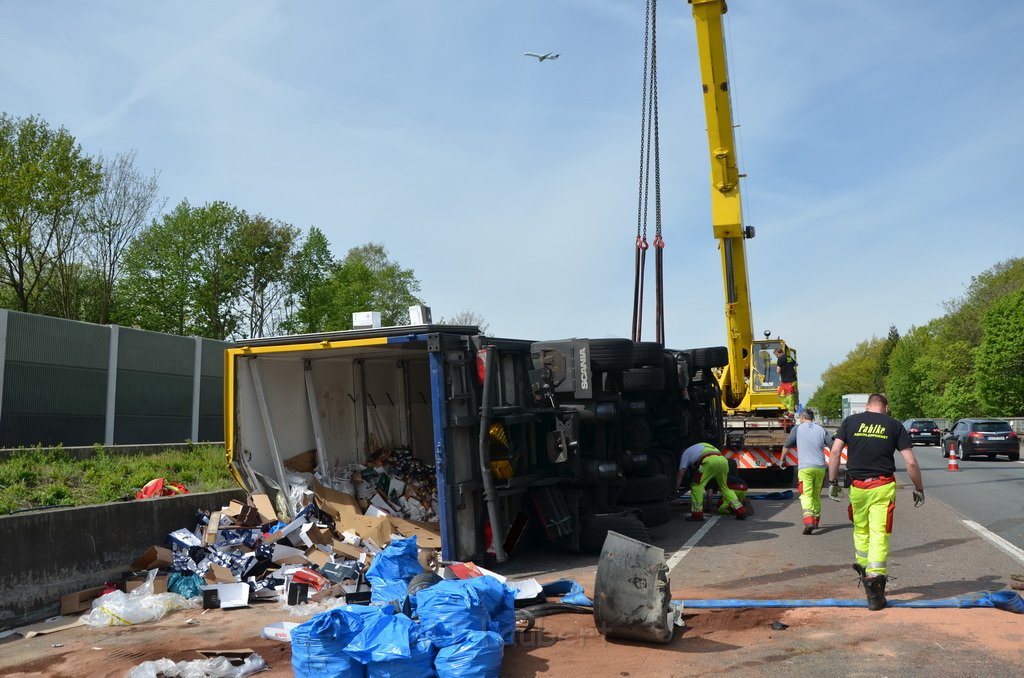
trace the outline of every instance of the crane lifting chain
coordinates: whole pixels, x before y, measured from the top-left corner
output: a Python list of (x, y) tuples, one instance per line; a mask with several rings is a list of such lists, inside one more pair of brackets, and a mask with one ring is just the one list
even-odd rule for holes
[(653, 243), (655, 250), (655, 303), (656, 341), (664, 344), (663, 250), (665, 245), (662, 235), (660, 188), (660, 158), (658, 116), (656, 37), (656, 0), (647, 0), (645, 24), (639, 180), (632, 333), (633, 341), (641, 341), (643, 319), (646, 255), (650, 245), (647, 239), (648, 215), (650, 200), (650, 174), (652, 153), (654, 164), (654, 203), (655, 235)]

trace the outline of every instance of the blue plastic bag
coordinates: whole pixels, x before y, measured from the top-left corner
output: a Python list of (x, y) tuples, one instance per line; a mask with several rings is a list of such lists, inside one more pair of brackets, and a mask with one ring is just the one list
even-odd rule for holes
[(515, 624), (515, 593), (501, 582), (493, 577), (485, 576), (466, 580), (467, 586), (475, 592), (487, 611), (490, 619), (488, 630), (499, 632), (506, 644), (512, 644), (514, 640)]
[(434, 660), (438, 678), (499, 678), (503, 656), (504, 641), (498, 633), (492, 632), (470, 631), (461, 642), (441, 649)]
[(364, 620), (379, 613), (379, 608), (367, 606), (346, 605), (317, 615), (291, 630), (292, 666), (296, 678), (358, 678), (365, 675), (365, 668), (362, 663), (348, 656), (344, 651), (351, 641), (363, 628)]
[(397, 614), (392, 606), (374, 607), (376, 613), (366, 618), (362, 627), (345, 648), (345, 653), (354, 659), (364, 664), (400, 659), (409, 659), (411, 655), (410, 635), (415, 622), (403, 614)]
[(384, 603), (399, 600), (406, 594), (409, 582), (417, 575), (424, 571), (418, 560), (418, 550), (415, 536), (392, 541), (381, 553), (376, 556), (366, 573), (366, 579), (372, 585), (371, 602)]
[(434, 661), (438, 650), (428, 638), (420, 634), (419, 626), (415, 624), (410, 637), (410, 657), (380, 662), (371, 662), (366, 666), (367, 678), (431, 678), (435, 676)]
[(418, 592), (416, 597), (419, 620), (425, 634), (440, 648), (460, 642), (469, 631), (490, 631), (490, 616), (484, 603), (480, 598), (478, 592), (467, 585), (467, 580), (446, 580), (438, 583)]
[(205, 583), (198, 575), (191, 573), (171, 572), (168, 577), (167, 588), (168, 592), (178, 594), (186, 598), (201, 597), (202, 593), (201, 586)]
[(558, 602), (575, 605), (593, 607), (593, 602), (585, 595), (585, 591), (582, 585), (573, 580), (564, 579), (542, 585), (542, 592), (544, 596), (562, 596)]

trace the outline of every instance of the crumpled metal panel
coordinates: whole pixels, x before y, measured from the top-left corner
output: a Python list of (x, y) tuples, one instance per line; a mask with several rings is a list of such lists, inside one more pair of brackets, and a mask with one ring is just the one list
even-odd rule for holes
[(609, 530), (605, 540), (598, 565), (595, 586), (594, 615), (598, 631), (607, 637), (661, 643), (668, 643), (673, 637), (675, 611), (670, 611), (671, 595), (664, 550)]

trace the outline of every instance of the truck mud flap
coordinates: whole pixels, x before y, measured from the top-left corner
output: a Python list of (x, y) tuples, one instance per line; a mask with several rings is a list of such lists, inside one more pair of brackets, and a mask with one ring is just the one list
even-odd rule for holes
[(594, 614), (597, 630), (608, 638), (645, 641), (664, 644), (670, 642), (673, 636), (675, 611), (671, 605), (671, 594), (664, 550), (609, 530), (605, 541), (598, 565), (595, 583)]

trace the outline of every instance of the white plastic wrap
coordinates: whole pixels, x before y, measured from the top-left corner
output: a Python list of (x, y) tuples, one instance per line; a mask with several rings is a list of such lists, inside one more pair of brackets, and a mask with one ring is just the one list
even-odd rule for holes
[(153, 594), (153, 582), (158, 570), (150, 570), (147, 582), (129, 593), (116, 590), (100, 597), (93, 601), (91, 611), (82, 617), (82, 621), (89, 626), (100, 627), (122, 625), (132, 625), (159, 620), (172, 610), (197, 608), (199, 603), (174, 593)]
[(156, 678), (160, 677), (193, 678), (241, 678), (268, 669), (267, 665), (261, 656), (257, 654), (251, 654), (241, 666), (235, 667), (224, 657), (218, 657), (209, 659), (175, 662), (166, 658), (145, 662), (136, 667), (126, 674), (126, 678)]

